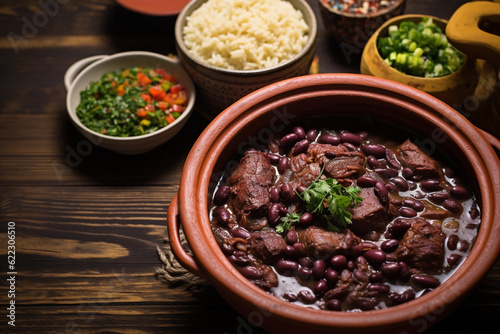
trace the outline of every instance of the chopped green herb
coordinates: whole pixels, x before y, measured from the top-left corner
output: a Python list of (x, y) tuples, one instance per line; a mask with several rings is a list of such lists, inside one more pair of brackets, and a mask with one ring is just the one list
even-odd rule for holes
[(433, 21), (431, 17), (424, 17), (421, 22), (404, 21), (397, 25), (391, 25), (388, 29), (388, 37), (379, 37), (377, 47), (382, 57), (386, 63), (401, 72), (411, 75), (422, 77), (438, 77), (447, 75), (456, 71), (463, 63), (464, 59), (464, 55), (452, 46), (448, 41), (445, 34)]
[[(311, 184), (308, 188), (298, 195), (305, 204), (305, 211), (324, 217), (328, 225), (328, 230), (335, 231), (340, 231), (339, 227), (343, 228), (352, 223), (352, 214), (347, 210), (351, 207), (357, 206), (363, 199), (358, 195), (362, 190), (354, 186), (345, 187), (338, 183), (336, 179), (330, 178), (323, 180), (318, 179)], [(296, 213), (290, 213), (281, 219), (282, 223), (277, 226), (275, 230), (279, 233), (287, 232), (291, 225), (300, 221), (300, 214)]]

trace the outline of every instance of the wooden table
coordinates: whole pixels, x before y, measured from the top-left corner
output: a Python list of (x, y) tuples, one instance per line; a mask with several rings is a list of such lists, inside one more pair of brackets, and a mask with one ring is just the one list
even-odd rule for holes
[[(64, 73), (71, 64), (84, 57), (133, 50), (147, 50), (164, 54), (174, 53), (174, 17), (148, 17), (128, 11), (110, 0), (68, 1), (4, 0), (0, 6), (0, 60), (0, 233), (1, 239), (0, 332), (25, 333), (245, 333), (237, 314), (210, 286), (195, 294), (183, 284), (169, 285), (162, 283), (154, 274), (162, 265), (157, 248), (165, 246), (167, 209), (178, 188), (184, 161), (191, 146), (208, 122), (195, 114), (184, 129), (173, 140), (149, 153), (138, 156), (121, 156), (92, 145), (81, 136), (70, 123), (65, 106), (66, 91), (63, 82)], [(459, 308), (444, 321), (426, 333), (455, 332), (498, 333), (500, 310), (500, 261)], [(320, 20), (317, 50), (321, 72), (359, 72), (359, 63), (354, 59), (349, 62), (329, 39)], [(409, 0), (406, 12), (430, 14), (447, 18), (465, 1)], [(15, 228), (15, 263), (13, 268), (7, 268), (8, 226)], [(15, 300), (15, 328), (8, 325), (10, 311), (5, 309)], [(15, 277), (15, 296), (9, 296), (11, 275)], [(311, 5), (317, 13), (317, 2), (310, 0)], [(261, 330), (249, 328), (254, 334)]]

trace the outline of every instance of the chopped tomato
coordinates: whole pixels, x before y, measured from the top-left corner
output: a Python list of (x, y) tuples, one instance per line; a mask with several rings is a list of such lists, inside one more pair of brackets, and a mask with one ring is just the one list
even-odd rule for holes
[(148, 115), (148, 111), (147, 111), (143, 108), (139, 108), (136, 113), (138, 117), (146, 117)]
[(175, 104), (173, 106), (173, 111), (180, 113), (183, 113), (181, 112), (185, 111), (186, 107)]
[(166, 96), (166, 92), (162, 90), (160, 85), (157, 85), (149, 88), (149, 92), (153, 98), (157, 101), (162, 101), (165, 97)]
[(185, 89), (184, 85), (180, 84), (176, 84), (170, 87), (170, 92), (174, 94), (178, 94), (181, 91), (185, 90)]
[(167, 102), (160, 101), (159, 103), (158, 101), (158, 108), (162, 110), (163, 111), (167, 110), (169, 105)]
[(149, 94), (145, 93), (141, 93), (140, 95), (142, 99), (146, 102), (151, 102), (151, 96)]
[(139, 72), (137, 75), (137, 78), (140, 83), (144, 86), (145, 86), (150, 83), (151, 83), (151, 79), (148, 78), (143, 72)]
[(165, 70), (161, 69), (154, 69), (155, 72), (162, 76), (162, 78), (166, 80), (174, 83), (178, 81), (177, 80), (176, 77), (166, 72)]
[(143, 108), (149, 112), (154, 112), (155, 110), (155, 108), (153, 104), (149, 104), (147, 105)]
[(169, 114), (165, 116), (165, 118), (169, 124), (170, 124), (175, 121), (174, 117), (170, 114)]
[(120, 96), (124, 95), (125, 93), (124, 84), (122, 84), (118, 86), (117, 91), (117, 95)]

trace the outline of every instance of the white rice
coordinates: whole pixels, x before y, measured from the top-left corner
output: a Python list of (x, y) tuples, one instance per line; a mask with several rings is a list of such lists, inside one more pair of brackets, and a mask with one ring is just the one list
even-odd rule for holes
[(301, 12), (293, 7), (289, 2), (281, 0), (209, 0), (192, 13), (186, 20), (186, 24), (183, 30), (185, 44), (195, 58), (214, 66), (234, 70), (254, 70), (273, 67), (291, 58), (302, 50), (307, 42), (308, 27)]

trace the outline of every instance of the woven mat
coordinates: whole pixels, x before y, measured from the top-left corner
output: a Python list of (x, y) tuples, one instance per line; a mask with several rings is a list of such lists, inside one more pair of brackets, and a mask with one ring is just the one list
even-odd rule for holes
[[(161, 268), (157, 268), (155, 275), (161, 282), (169, 286), (169, 287), (182, 288), (189, 291), (194, 295), (202, 294), (213, 289), (212, 285), (208, 281), (193, 274), (187, 270), (178, 262), (173, 253), (167, 235), (163, 245), (157, 247), (158, 254), (162, 263)], [(183, 247), (188, 254), (192, 255), (182, 229), (179, 229), (179, 236)]]

